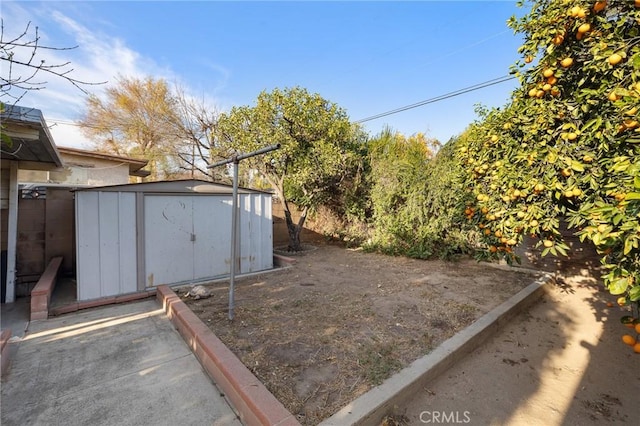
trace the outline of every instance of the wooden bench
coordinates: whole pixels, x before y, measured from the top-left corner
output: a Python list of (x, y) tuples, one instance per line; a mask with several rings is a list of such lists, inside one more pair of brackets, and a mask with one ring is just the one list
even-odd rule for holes
[(30, 309), (30, 321), (34, 320), (47, 319), (51, 296), (55, 287), (57, 276), (63, 260), (62, 256), (52, 258), (35, 286), (31, 292)]

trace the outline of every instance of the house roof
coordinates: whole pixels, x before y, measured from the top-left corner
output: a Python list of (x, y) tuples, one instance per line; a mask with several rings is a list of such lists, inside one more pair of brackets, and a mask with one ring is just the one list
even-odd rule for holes
[[(232, 194), (233, 189), (232, 185), (225, 184), (196, 179), (187, 179), (183, 180), (174, 180), (126, 184), (77, 189), (78, 192), (87, 191), (116, 192), (134, 192), (157, 193), (170, 193), (174, 194), (179, 193), (206, 194)], [(238, 193), (261, 193), (271, 195), (270, 192), (244, 188), (238, 188)]]
[(5, 110), (0, 114), (0, 118), (3, 127), (2, 132), (11, 138), (11, 144), (3, 141), (1, 145), (3, 159), (21, 161), (21, 168), (45, 169), (62, 167), (63, 163), (45, 120), (41, 110), (13, 105), (5, 105)]
[(148, 160), (135, 159), (130, 157), (121, 156), (110, 154), (92, 151), (67, 147), (58, 147), (60, 154), (65, 154), (112, 161), (129, 164), (129, 176), (148, 177), (151, 173), (146, 170), (141, 169), (148, 164)]

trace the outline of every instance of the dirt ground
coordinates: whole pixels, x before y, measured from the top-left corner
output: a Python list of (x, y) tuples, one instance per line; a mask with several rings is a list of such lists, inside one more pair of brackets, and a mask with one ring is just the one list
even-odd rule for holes
[(640, 356), (621, 341), (621, 335), (634, 333), (619, 322), (621, 316), (630, 314), (630, 308), (614, 305), (616, 297), (603, 290), (601, 284), (592, 278), (581, 276), (566, 276), (561, 286), (555, 286), (541, 301), (522, 313), (491, 339), (420, 391), (402, 407), (397, 407), (397, 424), (417, 425), (455, 419), (470, 425), (565, 425), (640, 424)]
[(534, 274), (496, 268), (467, 258), (455, 262), (427, 261), (369, 253), (328, 244), (321, 244), (294, 257), (298, 261), (293, 267), (237, 280), (235, 291), (235, 319), (228, 321), (228, 283), (207, 285), (212, 297), (195, 300), (185, 295), (189, 287), (177, 290), (189, 306), (291, 412), (305, 425), (315, 425), (392, 374), (428, 352), (536, 279)]

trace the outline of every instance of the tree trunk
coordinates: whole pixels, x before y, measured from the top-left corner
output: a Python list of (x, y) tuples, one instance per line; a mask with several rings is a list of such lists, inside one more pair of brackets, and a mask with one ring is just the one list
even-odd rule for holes
[(287, 205), (284, 211), (285, 217), (289, 238), (288, 251), (297, 252), (302, 250), (302, 246), (301, 244), (300, 237), (306, 217), (307, 213), (307, 208), (304, 209), (300, 218), (297, 225), (293, 220), (290, 212)]

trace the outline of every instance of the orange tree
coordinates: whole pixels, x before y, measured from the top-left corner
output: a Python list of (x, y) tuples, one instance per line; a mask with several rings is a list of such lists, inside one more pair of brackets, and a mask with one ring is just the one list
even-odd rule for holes
[(472, 124), (458, 145), (457, 154), (463, 165), (474, 201), (465, 209), (469, 222), (481, 228), (485, 250), (479, 256), (486, 259), (500, 257), (510, 262), (517, 260), (512, 250), (527, 234), (535, 239), (543, 254), (565, 255), (568, 249), (561, 232), (562, 222), (583, 240), (592, 242), (601, 256), (604, 283), (611, 292), (636, 305), (640, 299), (640, 131), (639, 119), (640, 91), (640, 1), (584, 1), (538, 0), (532, 2), (531, 12), (521, 18), (511, 18), (508, 25), (525, 37), (520, 50), (523, 59), (515, 64), (512, 71), (520, 78), (521, 83), (506, 108), (481, 111), (479, 122)]

